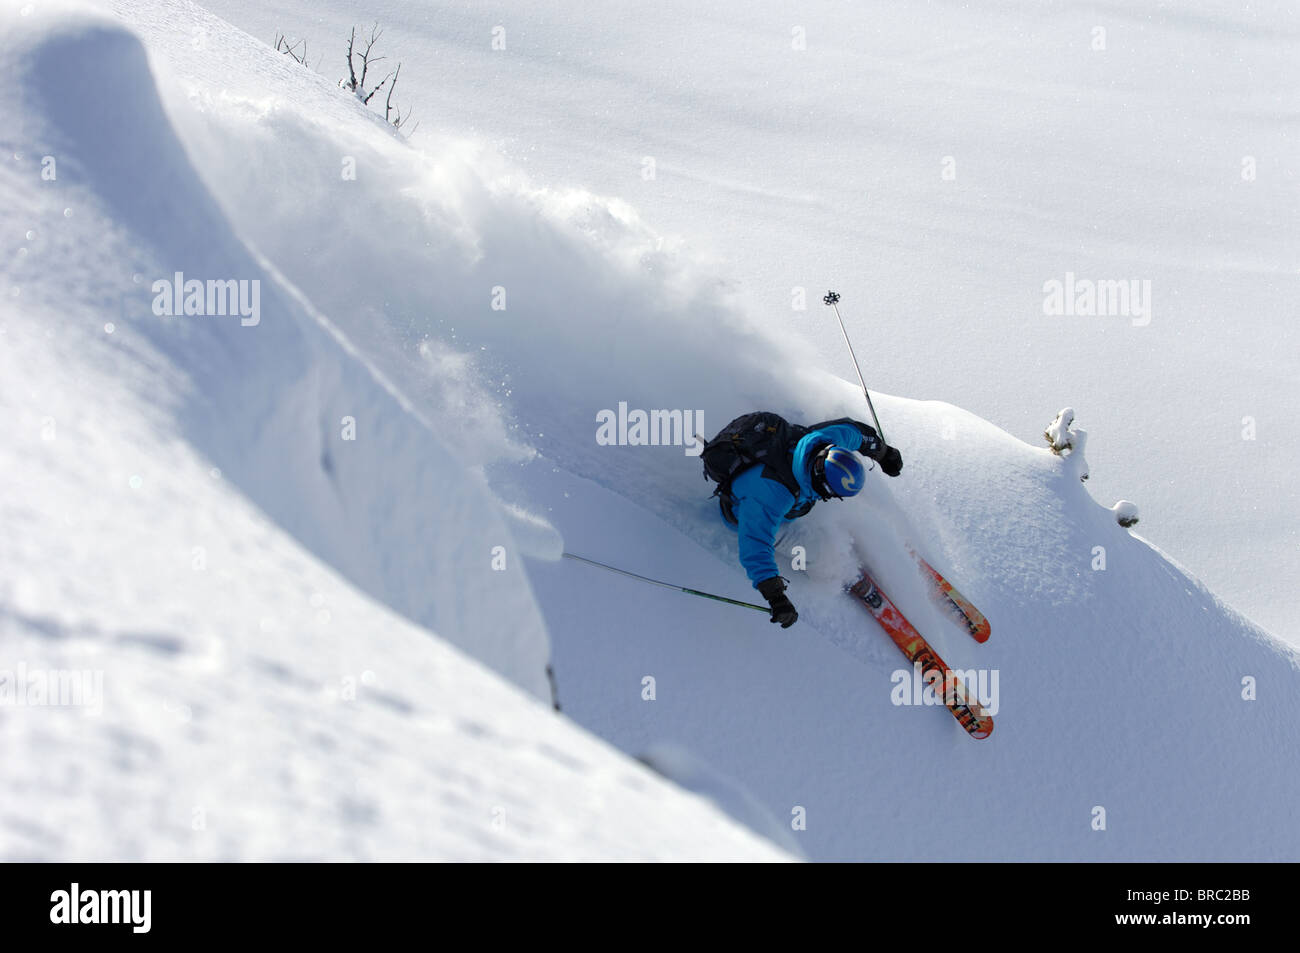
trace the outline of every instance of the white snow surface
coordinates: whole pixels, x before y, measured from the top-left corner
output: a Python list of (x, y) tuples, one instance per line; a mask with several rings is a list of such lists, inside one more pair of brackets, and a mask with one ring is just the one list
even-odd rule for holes
[[(269, 44), (277, 31), (310, 39), (313, 65), (332, 83), (343, 75), (343, 41), (350, 26), (380, 21), (387, 53), (403, 62), (398, 99), (415, 109), (414, 145), (440, 154), (440, 135), (469, 132), (548, 186), (574, 186), (629, 202), (669, 247), (686, 248), (752, 322), (813, 349), (821, 366), (853, 380), (837, 326), (819, 298), (833, 287), (873, 388), (959, 404), (1034, 446), (1054, 411), (1071, 403), (1094, 436), (1092, 490), (1101, 499), (1131, 498), (1144, 508), (1144, 531), (1231, 604), (1298, 645), (1293, 581), (1300, 577), (1300, 496), (1294, 474), (1300, 448), (1295, 311), (1300, 253), (1293, 89), (1300, 85), (1300, 5), (1291, 0), (1123, 0), (886, 0), (870, 3), (841, 0), (692, 0), (480, 3), (467, 0), (378, 0), (363, 7), (341, 0), (209, 0), (203, 6)], [(1150, 314), (1044, 314), (1045, 283), (1047, 281), (1150, 281)], [(192, 35), (176, 24), (166, 44), (183, 57)], [(795, 289), (804, 289), (807, 310), (793, 310)]]
[[(546, 633), (504, 521), (481, 476), (451, 456), (420, 414), (388, 388), (273, 267), (246, 251), (192, 170), (157, 101), (143, 46), (112, 20), (47, 7), (32, 15), (5, 10), (4, 53), (18, 74), (3, 93), (6, 163), (0, 176), (7, 227), (24, 235), (6, 262), (0, 405), (12, 427), (2, 446), (4, 547), (0, 561), (0, 762), (3, 766), (0, 856), (6, 860), (438, 859), (443, 860), (780, 859), (783, 854), (704, 802), (663, 780), (549, 710)], [(238, 317), (154, 318), (135, 275), (169, 275), (173, 269), (261, 280), (262, 322), (243, 328)], [(32, 189), (41, 155), (57, 156), (57, 188)], [(80, 693), (50, 706), (39, 686), (53, 674)], [(512, 553), (505, 572), (490, 569), (491, 544)], [(340, 440), (343, 415), (359, 421), (356, 442)], [(469, 651), (519, 685), (510, 685), (463, 652)]]
[[(103, 671), (103, 713), (0, 707), (6, 804), (0, 819), (0, 855), (7, 858), (292, 857), (761, 859), (787, 856), (716, 809), (762, 832), (806, 817), (781, 838), (812, 859), (1300, 859), (1300, 834), (1290, 820), (1300, 721), (1300, 660), (1088, 495), (1109, 462), (1084, 486), (1082, 452), (1057, 458), (1041, 441), (1047, 405), (1020, 439), (954, 404), (879, 394), (875, 404), (907, 463), (897, 481), (874, 474), (859, 500), (820, 506), (780, 541), (801, 621), (783, 632), (755, 612), (693, 598), (557, 559), (561, 548), (704, 590), (753, 599), (695, 460), (679, 446), (601, 446), (595, 415), (620, 406), (700, 411), (706, 433), (758, 406), (804, 420), (863, 414), (858, 386), (828, 374), (816, 334), (755, 321), (729, 282), (754, 283), (646, 224), (634, 182), (615, 199), (571, 186), (592, 164), (522, 166), (469, 126), (473, 103), (440, 87), (424, 53), (458, 47), (457, 7), (428, 12), (429, 41), (410, 6), (379, 5), (414, 100), (441, 117), (406, 143), (333, 83), (268, 48), (263, 9), (231, 3), (229, 15), (256, 37), (183, 0), (116, 0), (113, 24), (66, 10), (5, 8), (2, 197), (7, 232), (0, 316), (0, 407), (9, 419), (0, 575), (1, 660), (34, 668)], [(996, 732), (972, 741), (942, 708), (893, 705), (891, 677), (904, 661), (869, 617), (839, 592), (860, 557), (950, 664), (997, 674)], [(179, 271), (200, 278), (261, 279), (261, 320), (152, 314), (150, 282)], [(977, 646), (932, 605), (905, 548), (913, 544), (989, 615), (994, 636)], [(570, 102), (604, 83), (596, 49), (566, 66)], [(447, 61), (476, 70), (484, 107), (511, 85), (475, 54)], [(780, 177), (751, 165), (720, 193), (746, 207), (744, 183)], [(642, 755), (714, 802), (677, 790), (631, 759)], [(310, 20), (331, 35), (351, 12), (326, 2)], [(564, 718), (546, 711), (548, 657), (554, 666)], [(1094, 434), (1089, 457), (1118, 437), (1081, 409)], [(735, 224), (715, 202), (708, 218), (721, 242)], [(1152, 524), (1161, 510), (1126, 484)], [(57, 159), (57, 181), (40, 179), (44, 155)], [(793, 545), (807, 551), (806, 572), (789, 566)]]

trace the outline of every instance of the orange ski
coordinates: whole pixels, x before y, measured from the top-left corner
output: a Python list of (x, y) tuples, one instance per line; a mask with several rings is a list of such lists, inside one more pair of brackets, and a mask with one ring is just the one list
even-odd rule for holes
[(993, 719), (978, 700), (969, 698), (965, 686), (914, 627), (880, 589), (864, 569), (859, 580), (848, 589), (869, 611), (910, 662), (920, 664), (923, 676), (929, 675), (946, 706), (966, 731), (976, 739), (987, 738), (993, 731)]
[(991, 632), (991, 627), (986, 617), (959, 591), (940, 573), (915, 551), (909, 547), (909, 551), (917, 561), (923, 574), (931, 584), (935, 601), (947, 610), (951, 616), (963, 626), (979, 644), (987, 641)]

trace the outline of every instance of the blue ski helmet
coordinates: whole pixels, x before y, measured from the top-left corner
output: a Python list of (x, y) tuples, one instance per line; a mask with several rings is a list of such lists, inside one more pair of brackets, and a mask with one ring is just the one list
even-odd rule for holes
[(853, 452), (837, 446), (829, 446), (823, 454), (819, 455), (817, 463), (814, 467), (814, 486), (819, 481), (825, 493), (838, 498), (848, 498), (857, 495), (864, 486), (866, 470)]

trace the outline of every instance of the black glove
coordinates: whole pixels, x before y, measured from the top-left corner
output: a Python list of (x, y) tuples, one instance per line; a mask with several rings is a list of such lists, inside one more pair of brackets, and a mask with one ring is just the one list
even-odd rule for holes
[(797, 611), (784, 593), (785, 587), (785, 581), (781, 576), (776, 576), (759, 583), (757, 589), (768, 602), (771, 607), (771, 615), (770, 622), (779, 624), (784, 628), (789, 628), (798, 618)]
[(858, 451), (866, 456), (879, 462), (884, 473), (892, 478), (899, 475), (902, 465), (901, 454), (897, 449), (886, 444), (872, 427), (862, 422), (854, 421), (854, 425), (863, 435), (863, 439)]
[(861, 432), (863, 438), (858, 450), (862, 455), (877, 459), (879, 454), (884, 450), (885, 446), (876, 430), (869, 425), (858, 421), (852, 421), (853, 425)]
[(886, 445), (883, 450), (876, 458), (880, 464), (882, 471), (890, 477), (897, 477), (901, 470), (903, 461), (900, 453), (896, 448)]

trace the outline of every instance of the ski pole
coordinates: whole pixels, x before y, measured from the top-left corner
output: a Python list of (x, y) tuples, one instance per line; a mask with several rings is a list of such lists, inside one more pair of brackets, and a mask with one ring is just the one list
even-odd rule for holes
[(823, 299), (824, 304), (833, 308), (840, 326), (844, 339), (857, 373), (869, 409), (874, 420), (877, 432), (883, 444), (887, 444), (884, 433), (859, 366), (837, 304), (841, 297), (836, 291), (829, 291)]
[(758, 610), (766, 614), (772, 610), (768, 607), (741, 601), (697, 590), (668, 583), (621, 569), (568, 552), (563, 552), (562, 556), (600, 568), (649, 583), (688, 594), (729, 604)]

